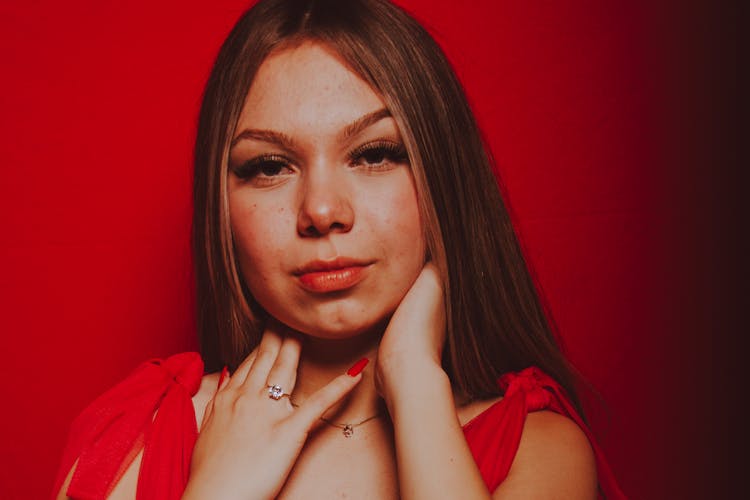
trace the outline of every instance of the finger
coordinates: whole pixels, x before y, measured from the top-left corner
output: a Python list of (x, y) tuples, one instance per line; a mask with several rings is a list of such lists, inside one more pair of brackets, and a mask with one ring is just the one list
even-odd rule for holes
[(353, 389), (359, 383), (362, 378), (361, 373), (354, 376), (346, 374), (337, 377), (328, 384), (317, 391), (312, 395), (294, 412), (290, 418), (290, 422), (294, 425), (299, 425), (306, 433), (312, 427), (329, 408), (339, 401)]
[(199, 428), (200, 430), (204, 430), (203, 429), (213, 413), (214, 409), (215, 399), (214, 395), (208, 402), (204, 410), (204, 412)]
[(268, 375), (272, 367), (275, 362), (282, 344), (282, 336), (273, 328), (268, 325), (259, 344), (254, 362), (243, 383), (244, 390), (261, 390), (265, 389), (267, 385)]
[(230, 388), (236, 388), (242, 385), (252, 367), (258, 351), (257, 346), (243, 361), (234, 372), (231, 377), (228, 377), (228, 382), (224, 382), (224, 386)]
[(225, 365), (220, 373), (219, 378), (217, 383), (217, 387), (216, 391), (218, 392), (228, 381), (229, 377), (228, 367)]
[(215, 400), (217, 395), (220, 390), (228, 384), (229, 378), (228, 367), (225, 365), (220, 373), (217, 384), (217, 388), (215, 393), (208, 402), (204, 410), (202, 421), (201, 419), (200, 429), (202, 429), (213, 413), (215, 404)]
[(276, 359), (268, 375), (267, 380), (268, 385), (275, 384), (281, 386), (286, 392), (291, 393), (296, 383), (297, 371), (302, 345), (302, 338), (297, 334), (292, 331), (285, 335)]

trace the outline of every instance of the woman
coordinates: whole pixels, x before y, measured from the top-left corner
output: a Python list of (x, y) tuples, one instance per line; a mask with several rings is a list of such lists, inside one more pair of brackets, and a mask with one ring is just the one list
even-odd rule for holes
[(60, 498), (330, 498), (336, 496), (384, 498), (595, 497), (598, 485), (609, 497), (622, 496), (578, 414), (572, 373), (557, 347), (524, 262), (476, 126), (458, 82), (438, 46), (412, 18), (384, 0), (314, 1), (261, 0), (240, 19), (221, 49), (205, 91), (195, 150), (194, 249), (198, 281), (198, 315), (204, 362), (191, 352), (147, 364), (84, 411), (75, 424), (54, 493)]

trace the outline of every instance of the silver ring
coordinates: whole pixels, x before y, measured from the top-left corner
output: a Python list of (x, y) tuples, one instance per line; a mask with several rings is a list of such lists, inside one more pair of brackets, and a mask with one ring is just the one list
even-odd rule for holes
[(291, 395), (284, 392), (282, 388), (278, 385), (268, 385), (267, 387), (268, 391), (268, 395), (270, 399), (278, 400), (284, 397), (288, 397)]

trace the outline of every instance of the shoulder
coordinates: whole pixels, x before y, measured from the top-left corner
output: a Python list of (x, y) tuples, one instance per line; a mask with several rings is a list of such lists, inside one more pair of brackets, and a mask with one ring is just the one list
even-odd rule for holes
[(472, 401), (464, 404), (457, 405), (456, 412), (461, 426), (464, 427), (470, 422), (486, 412), (491, 407), (502, 400), (502, 395), (494, 398), (481, 400)]
[(521, 495), (525, 498), (597, 498), (597, 481), (595, 456), (586, 434), (574, 421), (567, 417), (551, 411), (536, 411), (528, 414), (525, 421), (518, 450), (506, 479), (495, 492), (495, 496), (504, 496)]
[[(147, 430), (156, 420), (155, 416), (163, 413), (168, 429), (189, 429), (193, 415), (180, 404), (171, 404), (169, 409), (163, 407), (166, 401), (192, 400), (196, 423), (200, 423), (206, 403), (211, 398), (210, 385), (216, 375), (203, 375), (203, 363), (199, 354), (194, 352), (184, 352), (162, 359), (152, 359), (142, 363), (118, 383), (96, 399), (76, 417), (72, 424), (55, 486), (60, 498), (66, 498), (65, 493), (71, 485), (74, 492), (82, 488), (111, 491), (110, 498), (132, 497), (137, 479), (143, 442), (139, 436), (152, 434)], [(82, 468), (77, 459), (86, 452), (87, 456), (84, 470), (76, 472), (77, 481), (72, 481), (74, 470)], [(123, 463), (130, 463), (127, 468), (117, 473)]]

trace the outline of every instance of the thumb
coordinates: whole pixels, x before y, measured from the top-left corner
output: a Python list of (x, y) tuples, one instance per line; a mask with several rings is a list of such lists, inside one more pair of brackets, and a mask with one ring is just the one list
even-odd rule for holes
[(305, 434), (310, 429), (329, 408), (339, 401), (352, 390), (361, 381), (362, 377), (361, 372), (368, 362), (367, 357), (357, 363), (345, 374), (340, 375), (311, 395), (304, 404), (300, 406), (290, 419), (297, 425), (304, 428)]

